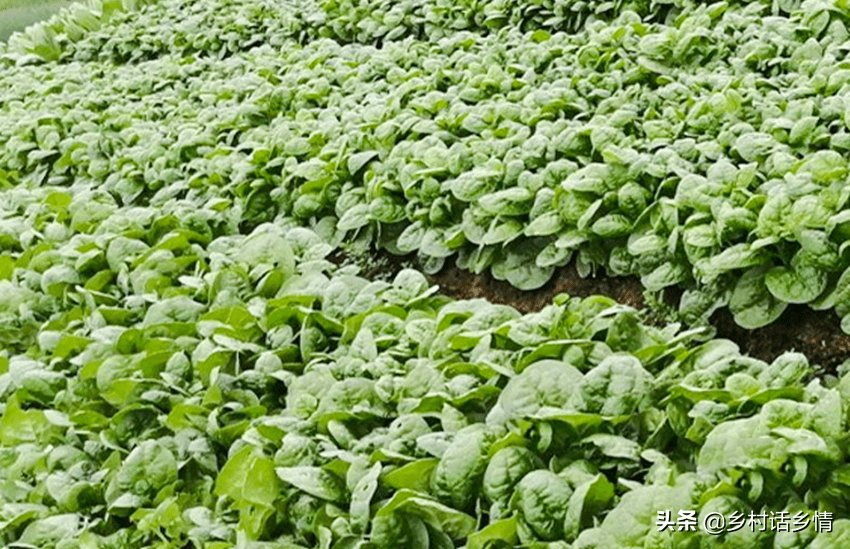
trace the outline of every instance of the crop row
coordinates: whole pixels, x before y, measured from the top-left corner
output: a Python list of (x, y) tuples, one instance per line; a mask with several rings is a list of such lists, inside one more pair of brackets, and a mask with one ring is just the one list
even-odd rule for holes
[[(334, 248), (308, 229), (263, 223), (244, 235), (237, 234), (220, 202), (194, 206), (176, 201), (160, 207), (115, 206), (97, 202), (82, 182), (66, 187), (4, 190), (4, 213), (17, 212), (33, 245), (15, 259), (4, 258), (0, 278), (4, 348), (0, 358), (0, 495), (1, 539), (11, 547), (124, 549), (128, 547), (222, 549), (526, 547), (544, 549), (668, 546), (685, 547), (843, 547), (850, 534), (846, 465), (850, 376), (819, 381), (803, 355), (788, 353), (769, 363), (742, 356), (729, 340), (700, 341), (701, 330), (646, 326), (635, 311), (602, 296), (582, 300), (563, 295), (539, 313), (525, 315), (481, 300), (456, 301), (440, 296), (418, 271), (404, 270), (392, 282), (368, 281), (323, 259)], [(657, 531), (657, 512), (697, 512), (834, 513), (832, 531), (781, 532), (749, 527), (717, 537), (702, 531)]]
[[(609, 21), (591, 21), (576, 33), (522, 32), (511, 25), (489, 34), (457, 32), (436, 41), (401, 39), (377, 47), (318, 38), (301, 45), (285, 29), (288, 7), (209, 1), (155, 4), (79, 38), (58, 63), (28, 65), (30, 58), (7, 54), (24, 65), (4, 72), (0, 167), (6, 181), (65, 185), (79, 178), (96, 181), (105, 201), (136, 205), (157, 204), (175, 197), (228, 200), (244, 228), (285, 216), (313, 226), (336, 243), (348, 233), (398, 253), (417, 251), (426, 269), (437, 270), (448, 257), (476, 273), (487, 269), (523, 290), (539, 287), (575, 255), (583, 275), (602, 267), (612, 274), (638, 274), (651, 291), (678, 284), (686, 289), (680, 309), (693, 322), (728, 304), (740, 324), (751, 329), (772, 322), (790, 302), (850, 313), (847, 237), (847, 163), (842, 153), (850, 149), (846, 100), (850, 69), (843, 57), (847, 34), (842, 12), (811, 1), (786, 16), (763, 17), (763, 4), (700, 6), (667, 24), (644, 22), (628, 9)], [(150, 60), (115, 65), (117, 52), (144, 52), (147, 40), (156, 38), (156, 53)], [(234, 48), (217, 48), (199, 39), (232, 36)]]
[[(525, 4), (504, 4), (526, 18), (499, 15), (494, 2), (476, 4), (495, 15), (490, 32), (438, 32), (464, 16), (432, 1), (409, 6), (402, 33), (370, 46), (370, 20), (392, 11), (391, 3), (313, 4), (320, 11), (289, 11), (293, 4), (204, 0), (100, 3), (100, 17), (81, 9), (17, 38), (4, 50), (0, 100), (0, 544), (43, 549), (395, 549), (522, 547), (526, 549), (846, 547), (850, 541), (847, 442), (850, 375), (818, 377), (803, 355), (788, 352), (770, 363), (743, 356), (729, 340), (705, 340), (702, 329), (648, 326), (637, 312), (602, 296), (582, 300), (563, 295), (539, 313), (521, 315), (510, 307), (444, 298), (419, 272), (404, 270), (391, 282), (366, 280), (325, 258), (351, 237), (398, 252), (417, 251), (429, 269), (456, 255), (460, 264), (531, 289), (575, 254), (582, 272), (638, 273), (650, 289), (683, 285), (685, 313), (697, 318), (728, 302), (743, 325), (762, 325), (795, 299), (848, 314), (847, 201), (847, 120), (844, 13), (831, 4), (775, 2), (773, 18), (764, 4), (701, 6), (650, 24), (637, 4), (582, 4), (610, 13), (565, 34)], [(701, 520), (711, 513), (833, 514), (832, 531), (783, 531), (752, 524), (714, 537), (703, 529), (658, 531), (658, 513), (693, 510)]]
[[(540, 0), (533, 2), (505, 2), (501, 0), (459, 1), (451, 2), (367, 0), (288, 0), (273, 2), (267, 0), (217, 5), (214, 15), (205, 4), (189, 6), (178, 0), (87, 0), (12, 40), (10, 50), (49, 59), (66, 58), (69, 52), (104, 55), (123, 61), (149, 57), (179, 49), (183, 54), (230, 54), (264, 42), (279, 46), (284, 39), (293, 38), (303, 43), (320, 38), (329, 38), (342, 43), (378, 44), (408, 38), (434, 42), (461, 30), (484, 34), (507, 28), (575, 32), (590, 20), (610, 20), (626, 10), (646, 19), (662, 21), (694, 8), (692, 0), (630, 0), (569, 2), (561, 0)], [(770, 5), (772, 13), (787, 13), (800, 7), (800, 0), (784, 0)]]

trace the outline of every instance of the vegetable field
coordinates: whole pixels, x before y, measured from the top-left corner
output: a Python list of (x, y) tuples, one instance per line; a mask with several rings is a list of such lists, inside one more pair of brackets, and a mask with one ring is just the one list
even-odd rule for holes
[[(87, 0), (0, 42), (0, 546), (10, 549), (501, 549), (684, 548), (840, 549), (850, 546), (850, 91), (850, 5), (845, 0), (659, 1), (468, 0)], [(738, 513), (750, 521), (710, 533), (707, 519)], [(792, 516), (800, 528), (775, 527)]]

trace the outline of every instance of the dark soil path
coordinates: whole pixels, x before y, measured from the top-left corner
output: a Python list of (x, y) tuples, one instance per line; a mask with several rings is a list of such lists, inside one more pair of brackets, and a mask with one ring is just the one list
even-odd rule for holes
[[(842, 362), (850, 357), (850, 336), (842, 332), (839, 317), (832, 311), (816, 311), (804, 305), (791, 305), (777, 321), (770, 325), (756, 330), (748, 330), (737, 325), (728, 309), (718, 310), (709, 320), (717, 332), (715, 337), (726, 338), (736, 342), (745, 354), (770, 362), (785, 351), (797, 351), (805, 354), (811, 363), (822, 367), (825, 373), (833, 373)], [(483, 297), (492, 302), (507, 304), (522, 312), (538, 311), (551, 302), (552, 298), (559, 293), (567, 293), (573, 296), (584, 297), (596, 294), (607, 295), (619, 302), (642, 310), (646, 309), (642, 285), (637, 277), (612, 277), (604, 276), (581, 278), (572, 264), (558, 270), (552, 280), (539, 290), (526, 292), (515, 289), (509, 283), (496, 280), (488, 273), (476, 275), (459, 269), (453, 265), (444, 267), (442, 271), (428, 278), (440, 286), (444, 294), (460, 299)]]
[[(747, 330), (737, 325), (728, 309), (721, 309), (711, 317), (710, 322), (716, 330), (716, 337), (729, 339), (737, 343), (744, 354), (770, 362), (785, 351), (797, 351), (806, 355), (811, 364), (820, 366), (824, 373), (835, 373), (837, 367), (850, 357), (850, 336), (841, 330), (839, 317), (832, 311), (816, 311), (804, 305), (791, 305), (777, 321), (770, 325), (756, 330)], [(580, 278), (573, 263), (559, 269), (547, 284), (535, 291), (521, 291), (511, 286), (508, 282), (496, 280), (490, 273), (476, 274), (457, 268), (452, 260), (447, 260), (446, 265), (440, 272), (429, 276), (431, 282), (440, 286), (442, 294), (458, 299), (485, 298), (491, 302), (510, 305), (524, 313), (538, 311), (550, 303), (555, 295), (562, 293), (583, 297), (598, 294), (606, 295), (621, 303), (643, 310), (647, 309), (642, 286), (637, 277), (613, 277), (603, 276)], [(368, 278), (382, 277), (389, 278), (405, 266), (415, 262), (415, 256), (399, 258), (382, 251), (374, 252), (368, 262), (352, 261), (367, 267), (362, 268), (362, 274)], [(331, 259), (337, 262), (350, 261), (342, 253)]]

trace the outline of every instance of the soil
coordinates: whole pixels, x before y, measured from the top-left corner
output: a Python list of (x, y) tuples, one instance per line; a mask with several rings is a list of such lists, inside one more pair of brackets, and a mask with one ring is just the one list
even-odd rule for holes
[[(728, 309), (721, 309), (711, 317), (710, 322), (717, 332), (715, 337), (729, 339), (739, 345), (742, 353), (769, 362), (788, 350), (806, 354), (810, 363), (817, 366), (822, 374), (835, 374), (839, 366), (850, 357), (850, 336), (841, 330), (839, 317), (832, 311), (816, 311), (805, 305), (790, 305), (779, 319), (768, 326), (750, 331), (737, 325)], [(530, 291), (518, 290), (505, 281), (496, 280), (489, 272), (477, 274), (457, 268), (450, 259), (442, 270), (428, 277), (433, 284), (439, 285), (443, 294), (458, 299), (484, 298), (491, 302), (510, 305), (523, 313), (536, 312), (552, 302), (553, 297), (561, 293), (579, 297), (602, 294), (640, 310), (647, 310), (642, 285), (637, 277), (619, 277), (601, 276), (581, 278), (573, 263), (559, 269), (548, 283), (538, 290)], [(391, 255), (384, 251), (375, 251), (360, 273), (369, 278), (390, 278), (403, 268), (415, 263), (415, 256), (399, 257)], [(673, 304), (677, 303), (679, 295), (674, 291), (665, 297)], [(338, 263), (351, 260), (339, 252), (332, 260)], [(363, 261), (353, 261), (362, 265)]]
[[(763, 328), (748, 330), (737, 325), (728, 309), (721, 309), (711, 317), (710, 322), (716, 330), (716, 337), (729, 339), (738, 344), (742, 352), (752, 357), (770, 362), (786, 351), (797, 351), (806, 355), (811, 364), (818, 365), (824, 373), (835, 373), (838, 366), (850, 357), (850, 337), (841, 330), (839, 317), (832, 311), (816, 311), (804, 305), (790, 305), (777, 321)], [(481, 297), (493, 302), (507, 304), (524, 313), (538, 311), (551, 302), (554, 296), (561, 293), (582, 297), (598, 294), (608, 295), (620, 303), (642, 310), (646, 309), (642, 285), (637, 277), (612, 277), (604, 276), (580, 278), (573, 264), (560, 269), (549, 283), (538, 290), (526, 292), (515, 289), (507, 282), (495, 280), (489, 273), (476, 275), (459, 269), (453, 265), (430, 277), (431, 282), (440, 286), (444, 294), (460, 299)]]

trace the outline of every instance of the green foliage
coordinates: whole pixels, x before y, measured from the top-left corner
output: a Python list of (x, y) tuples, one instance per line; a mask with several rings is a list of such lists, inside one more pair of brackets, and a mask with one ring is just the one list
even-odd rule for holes
[(166, 1), (109, 0), (78, 5), (0, 46), (0, 506), (0, 543), (11, 548), (290, 549), (692, 547), (844, 547), (849, 523), (838, 519), (833, 533), (738, 532), (718, 537), (656, 529), (658, 511), (847, 512), (848, 374), (822, 383), (803, 356), (789, 352), (769, 364), (743, 356), (729, 340), (702, 341), (699, 330), (650, 326), (608, 297), (559, 298), (536, 314), (475, 300), (455, 302), (439, 295), (420, 272), (405, 269), (392, 280), (368, 280), (325, 259), (344, 241), (356, 251), (375, 243), (393, 252), (416, 252), (429, 271), (449, 260), (532, 290), (573, 257), (584, 275), (599, 269), (640, 276), (650, 291), (680, 284), (684, 316), (697, 321), (726, 304), (745, 328), (769, 324), (792, 302), (836, 310), (850, 326), (847, 191), (846, 26), (846, 6), (813, 2), (506, 2)]
[[(573, 257), (584, 276), (603, 268), (613, 275), (637, 274), (651, 291), (678, 284), (701, 302), (682, 301), (683, 317), (696, 321), (727, 304), (743, 327), (760, 327), (775, 320), (789, 302), (835, 308), (845, 317), (840, 276), (850, 265), (842, 245), (847, 237), (846, 150), (850, 149), (842, 91), (850, 80), (842, 58), (848, 19), (843, 11), (816, 2), (694, 3), (605, 2), (469, 3), (309, 0), (196, 3), (190, 18), (182, 2), (98, 2), (74, 7), (10, 40), (0, 56), (8, 69), (0, 113), (3, 181), (67, 186), (84, 179), (93, 185), (89, 199), (75, 206), (70, 227), (88, 232), (116, 206), (159, 204), (188, 197), (232, 212), (217, 229), (247, 231), (285, 216), (318, 229), (334, 245), (350, 240), (400, 253), (416, 252), (425, 270), (436, 271), (450, 260), (476, 273), (486, 269), (520, 289), (537, 289)], [(59, 296), (76, 278), (67, 267), (46, 272), (45, 293)], [(46, 81), (64, 82), (61, 92), (37, 93)]]
[[(850, 506), (844, 486), (847, 377), (830, 389), (811, 379), (812, 370), (802, 355), (786, 354), (770, 364), (740, 356), (735, 345), (721, 339), (700, 343), (699, 330), (679, 333), (676, 325), (658, 329), (639, 322), (632, 310), (600, 296), (583, 300), (561, 296), (541, 312), (527, 315), (480, 300), (453, 302), (434, 293), (421, 273), (406, 269), (390, 282), (370, 282), (322, 259), (331, 248), (305, 228), (261, 225), (249, 234), (204, 238), (196, 217), (160, 217), (152, 226), (168, 223), (169, 231), (153, 236), (132, 223), (151, 220), (119, 208), (97, 226), (98, 239), (82, 232), (16, 267), (9, 283), (25, 284), (33, 267), (45, 271), (97, 248), (107, 255), (97, 268), (111, 273), (96, 290), (77, 283), (49, 299), (28, 353), (4, 352), (0, 386), (4, 403), (0, 427), (3, 462), (0, 510), (11, 524), (2, 534), (5, 543), (57, 547), (66, 539), (87, 547), (305, 547), (462, 547), (573, 542), (576, 547), (642, 546), (646, 543), (692, 544), (695, 532), (657, 532), (654, 523), (658, 509), (710, 511), (714, 495), (734, 497), (740, 507), (778, 511), (795, 502), (821, 502), (818, 509), (841, 513)], [(147, 289), (130, 283), (156, 256), (162, 283)], [(273, 271), (281, 276), (275, 292), (261, 284)], [(214, 224), (216, 211), (195, 210)], [(45, 192), (31, 190), (32, 205)]]

